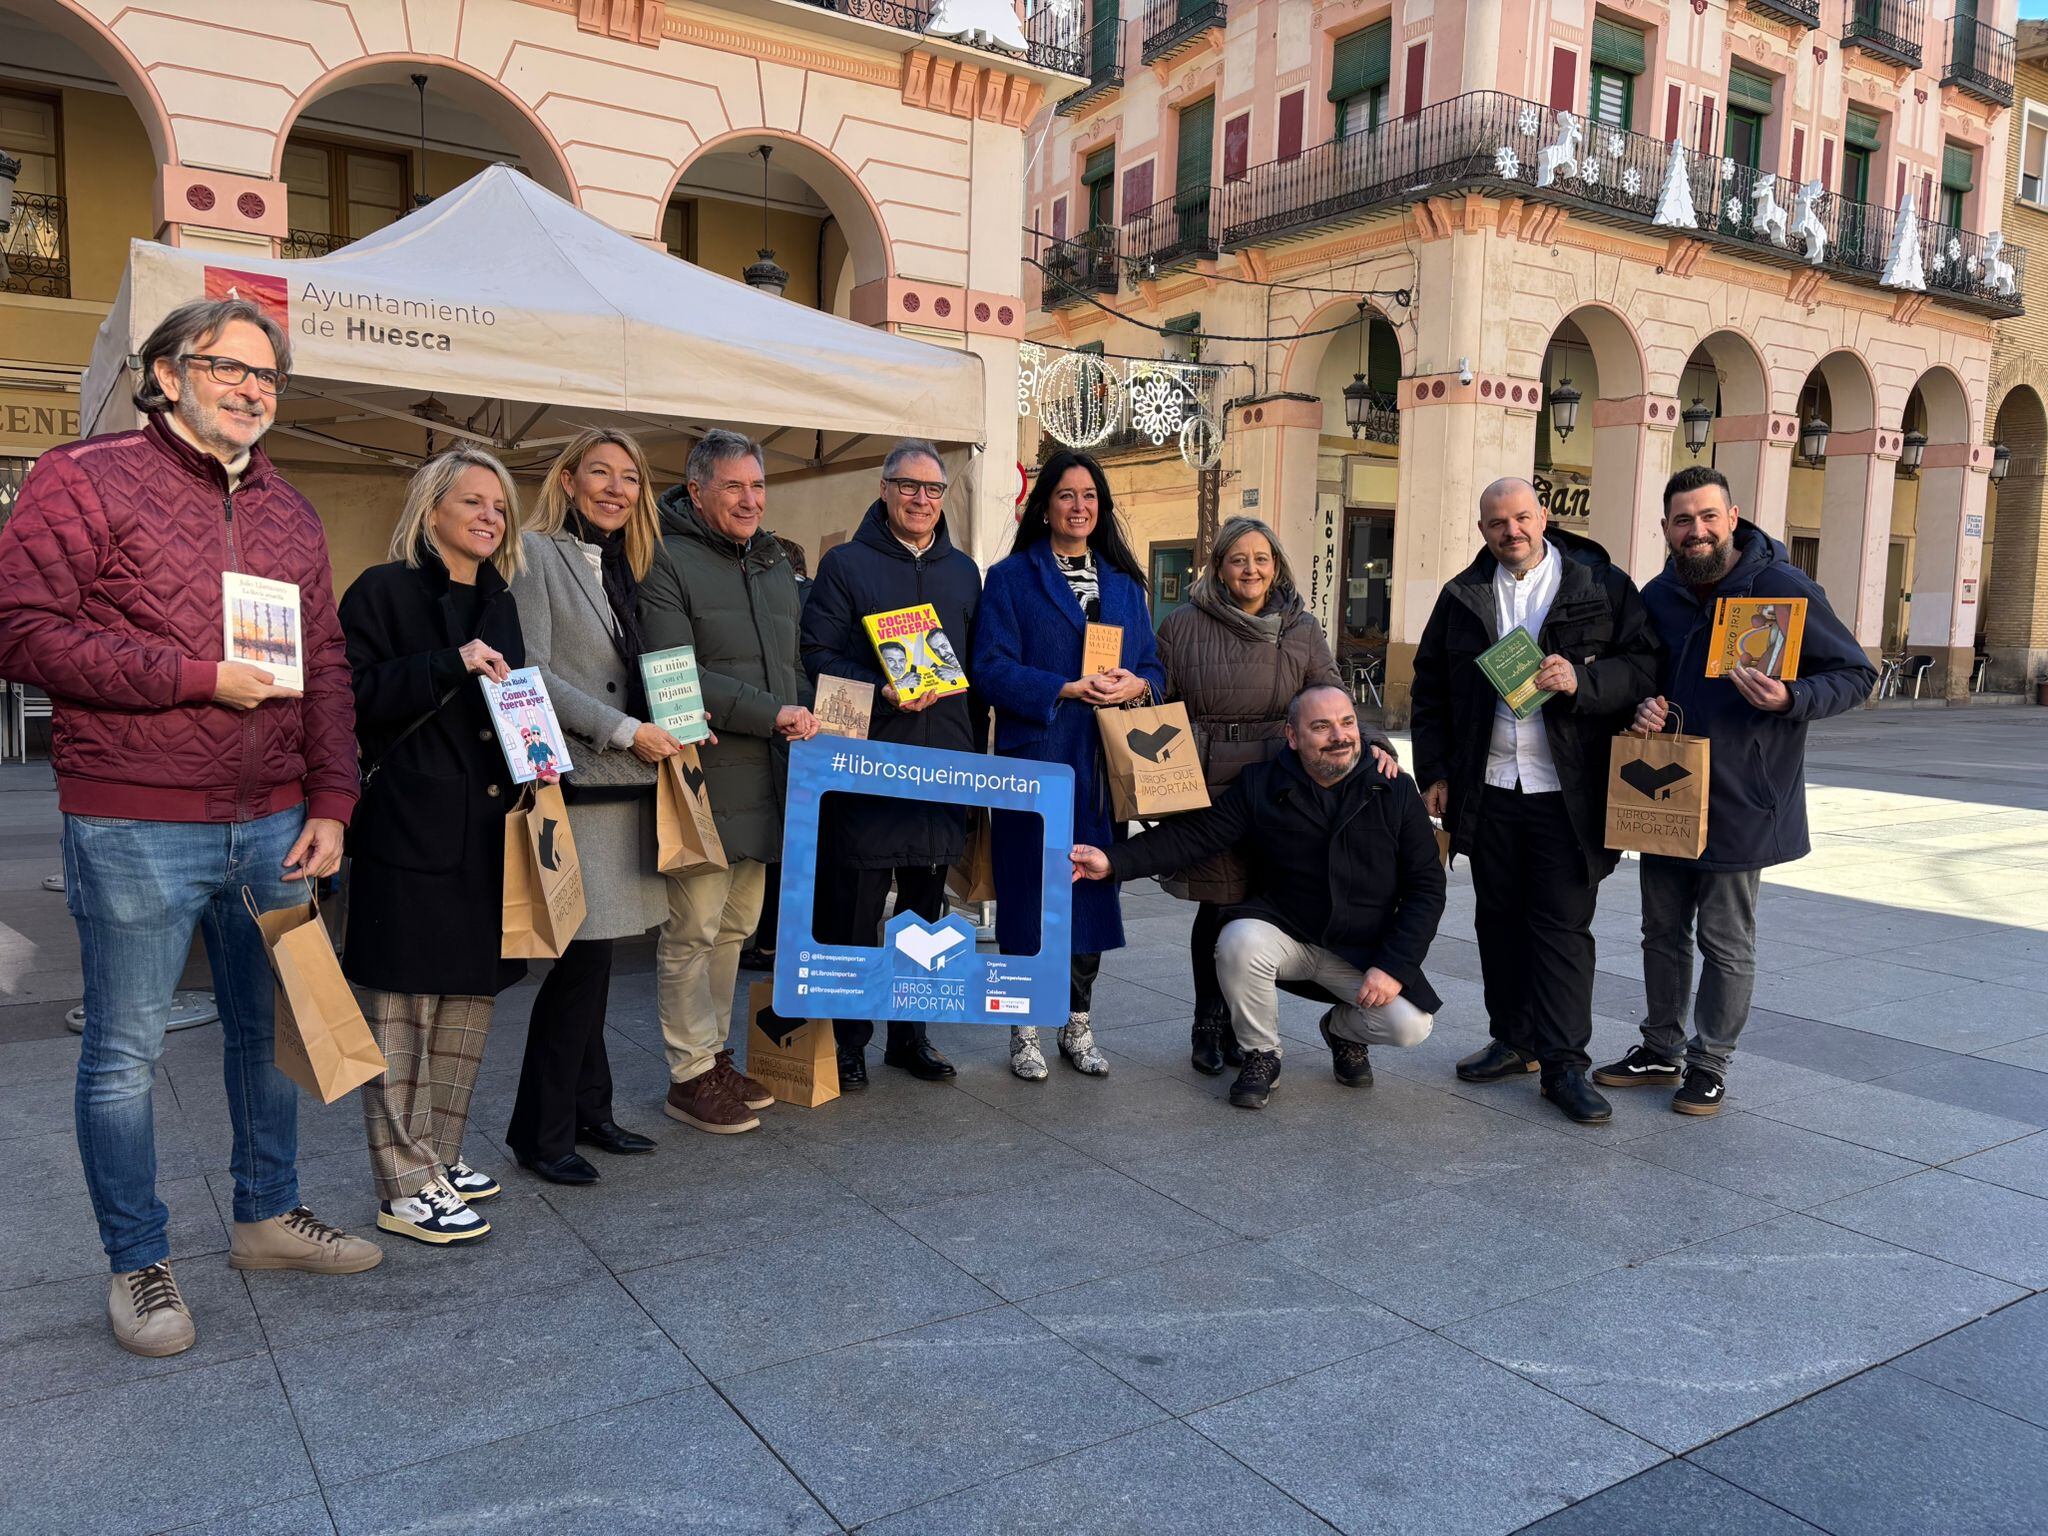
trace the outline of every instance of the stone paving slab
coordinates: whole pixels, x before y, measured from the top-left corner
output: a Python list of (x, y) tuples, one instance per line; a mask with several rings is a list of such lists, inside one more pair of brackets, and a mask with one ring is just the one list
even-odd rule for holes
[(2012, 1304), (1966, 1328), (1955, 1331), (1891, 1362), (1891, 1366), (2048, 1430), (2048, 1298), (2039, 1294)]
[(1679, 1530), (1711, 1532), (1716, 1536), (1810, 1536), (1819, 1529), (1685, 1460), (1672, 1459), (1523, 1529), (1521, 1536), (1655, 1536)]

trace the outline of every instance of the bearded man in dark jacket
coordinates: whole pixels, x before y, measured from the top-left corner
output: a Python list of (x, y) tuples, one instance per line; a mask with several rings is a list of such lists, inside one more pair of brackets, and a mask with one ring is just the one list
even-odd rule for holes
[[(826, 552), (802, 614), (802, 660), (811, 680), (830, 675), (871, 683), (876, 690), (871, 740), (960, 752), (979, 750), (981, 711), (967, 692), (903, 699), (880, 665), (863, 620), (872, 615), (930, 603), (955, 653), (968, 648), (981, 592), (980, 572), (972, 558), (952, 546), (943, 508), (947, 474), (935, 448), (925, 441), (898, 443), (884, 460), (879, 496), (850, 540)], [(953, 803), (836, 794), (827, 799), (821, 828), (814, 936), (822, 942), (875, 946), (893, 881), (898, 910), (933, 922), (946, 913), (946, 871), (965, 851), (966, 814)], [(929, 1043), (923, 1022), (899, 1020), (890, 1022), (884, 1062), (933, 1082), (954, 1076), (955, 1068)], [(868, 1020), (839, 1020), (835, 1025), (842, 1088), (866, 1084), (865, 1048), (874, 1031)]]

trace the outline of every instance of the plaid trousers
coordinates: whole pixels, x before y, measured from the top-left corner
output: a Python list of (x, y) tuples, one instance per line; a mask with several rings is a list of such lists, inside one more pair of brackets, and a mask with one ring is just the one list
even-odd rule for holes
[(492, 997), (404, 994), (362, 989), (365, 1016), (389, 1066), (385, 1076), (365, 1085), (361, 1093), (371, 1167), (379, 1199), (388, 1202), (411, 1196), (460, 1158), (472, 1092), (481, 1064), (494, 1005)]

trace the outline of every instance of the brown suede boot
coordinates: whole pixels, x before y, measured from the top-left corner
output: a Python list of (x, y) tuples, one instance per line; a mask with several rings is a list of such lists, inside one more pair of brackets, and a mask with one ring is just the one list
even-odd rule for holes
[(670, 1085), (663, 1112), (671, 1118), (712, 1134), (734, 1134), (758, 1128), (760, 1121), (739, 1099), (715, 1068), (685, 1082)]
[(229, 1266), (242, 1270), (288, 1270), (345, 1275), (365, 1271), (380, 1264), (384, 1253), (375, 1243), (351, 1235), (316, 1218), (303, 1204), (288, 1213), (262, 1221), (232, 1224)]
[(771, 1107), (775, 1101), (773, 1094), (760, 1082), (737, 1070), (733, 1063), (734, 1052), (728, 1048), (715, 1053), (713, 1074), (720, 1076), (736, 1098), (749, 1110), (759, 1110)]

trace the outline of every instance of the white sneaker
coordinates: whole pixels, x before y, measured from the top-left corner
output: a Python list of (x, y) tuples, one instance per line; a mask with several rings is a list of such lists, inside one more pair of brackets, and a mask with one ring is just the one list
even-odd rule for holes
[(490, 1231), (489, 1223), (476, 1213), (444, 1182), (434, 1180), (425, 1185), (415, 1196), (380, 1203), (377, 1225), (381, 1229), (431, 1244), (445, 1245), (483, 1236)]
[(1011, 1030), (1010, 1051), (1011, 1070), (1018, 1078), (1029, 1081), (1040, 1081), (1048, 1076), (1048, 1065), (1040, 1046), (1037, 1028), (1032, 1026), (1013, 1026)]
[(1061, 1028), (1059, 1043), (1060, 1052), (1075, 1069), (1085, 1075), (1106, 1076), (1111, 1068), (1106, 1058), (1094, 1042), (1089, 1013), (1071, 1013), (1067, 1024)]
[(473, 1204), (501, 1194), (501, 1186), (491, 1176), (476, 1171), (459, 1158), (447, 1165), (446, 1182), (466, 1203)]

